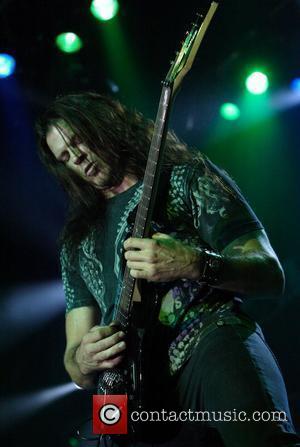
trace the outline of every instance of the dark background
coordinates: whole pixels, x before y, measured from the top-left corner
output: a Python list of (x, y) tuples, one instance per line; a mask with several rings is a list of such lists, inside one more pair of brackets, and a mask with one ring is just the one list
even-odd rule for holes
[[(90, 397), (82, 391), (68, 392), (69, 378), (64, 370), (62, 362), (64, 347), (64, 301), (59, 275), (56, 240), (66, 213), (66, 199), (60, 188), (39, 163), (33, 130), (35, 118), (56, 95), (72, 91), (89, 90), (110, 93), (129, 106), (141, 110), (146, 116), (154, 118), (160, 93), (160, 81), (164, 79), (175, 51), (199, 8), (204, 2), (193, 0), (178, 2), (121, 0), (118, 18), (102, 24), (91, 16), (88, 1), (35, 0), (23, 1), (8, 0), (0, 2), (0, 52), (8, 52), (16, 57), (17, 69), (12, 77), (0, 79), (1, 115), (1, 198), (2, 272), (0, 311), (2, 408), (0, 420), (5, 429), (4, 438), (5, 446), (68, 446), (75, 427), (89, 413)], [(190, 146), (196, 146), (232, 175), (262, 221), (285, 270), (287, 282), (285, 295), (282, 299), (263, 298), (247, 302), (245, 306), (263, 327), (267, 339), (278, 358), (286, 382), (295, 424), (300, 428), (300, 386), (299, 321), (300, 269), (298, 228), (299, 214), (299, 157), (300, 95), (289, 91), (290, 80), (300, 75), (300, 2), (295, 0), (253, 0), (249, 2), (223, 1), (199, 51), (194, 67), (185, 80), (174, 106), (170, 125)], [(263, 98), (249, 98), (245, 95), (244, 78), (256, 66), (269, 73), (271, 88)], [(72, 30), (80, 35), (84, 43), (82, 50), (75, 54), (61, 54), (54, 43), (55, 35)], [(241, 106), (242, 116), (237, 122), (223, 121), (219, 115), (219, 106), (225, 101), (234, 101)]]

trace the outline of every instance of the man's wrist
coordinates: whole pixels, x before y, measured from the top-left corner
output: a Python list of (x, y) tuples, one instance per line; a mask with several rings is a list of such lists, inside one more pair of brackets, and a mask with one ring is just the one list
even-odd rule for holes
[(73, 358), (74, 362), (78, 368), (81, 374), (86, 377), (93, 377), (95, 374), (95, 372), (84, 368), (81, 363), (78, 357), (78, 352), (80, 348), (80, 345), (78, 345), (74, 352)]
[(198, 281), (207, 283), (208, 285), (215, 286), (220, 284), (220, 278), (224, 263), (224, 257), (220, 254), (213, 251), (205, 248), (200, 248), (202, 249), (197, 249), (199, 256), (199, 268), (198, 270), (199, 274)]
[(82, 372), (76, 359), (76, 353), (78, 346), (72, 348), (68, 350), (67, 354), (65, 355), (64, 362), (65, 367), (73, 382), (80, 387), (86, 389), (93, 389), (96, 385), (95, 380), (96, 382), (96, 374), (94, 373), (86, 374), (82, 373)]

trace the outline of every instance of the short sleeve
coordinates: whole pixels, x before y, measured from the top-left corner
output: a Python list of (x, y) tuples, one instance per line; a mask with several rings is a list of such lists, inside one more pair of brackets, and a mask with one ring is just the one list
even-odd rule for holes
[(60, 253), (60, 258), (62, 278), (63, 286), (66, 302), (66, 311), (67, 313), (73, 309), (78, 307), (85, 306), (97, 305), (96, 301), (93, 296), (87, 288), (85, 283), (80, 274), (78, 262), (78, 257), (73, 256), (71, 257), (68, 249), (64, 243)]
[(249, 232), (261, 229), (263, 229), (263, 226), (243, 196), (239, 188), (226, 172), (222, 170), (212, 163), (209, 159), (205, 158), (205, 162), (197, 163), (193, 166), (187, 185), (187, 189), (188, 205), (191, 211), (195, 227), (200, 234), (200, 236), (211, 248), (221, 251), (231, 242), (235, 239)]

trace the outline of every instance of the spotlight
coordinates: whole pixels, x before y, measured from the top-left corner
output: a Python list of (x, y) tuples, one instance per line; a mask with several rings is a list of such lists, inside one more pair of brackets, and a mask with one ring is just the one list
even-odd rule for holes
[(56, 37), (55, 41), (58, 48), (62, 51), (66, 53), (73, 53), (79, 51), (82, 47), (82, 41), (79, 36), (72, 32), (68, 32), (66, 33), (62, 33)]
[(1, 408), (0, 417), (0, 423), (1, 427), (6, 428), (10, 427), (17, 421), (25, 420), (27, 418), (55, 401), (63, 398), (69, 394), (78, 390), (78, 389), (73, 382), (67, 383), (31, 393), (5, 398), (1, 398), (0, 403)]
[(255, 71), (247, 77), (246, 82), (246, 86), (248, 91), (253, 94), (258, 95), (265, 93), (269, 86), (269, 81), (267, 75), (261, 72), (257, 71)]
[(1, 323), (0, 330), (0, 351), (6, 351), (25, 337), (37, 330), (47, 322), (56, 317), (63, 314), (65, 307), (64, 295), (61, 281), (49, 281), (51, 282), (29, 284), (25, 286), (13, 287), (2, 294), (0, 302), (0, 319)]
[(113, 93), (118, 93), (119, 91), (119, 86), (113, 81), (109, 79), (107, 79), (107, 83), (110, 89)]
[(300, 78), (294, 78), (296, 79), (292, 80), (291, 85), (292, 90), (299, 92), (300, 92)]
[(0, 78), (5, 78), (13, 74), (13, 73), (15, 69), (16, 62), (14, 58), (10, 55), (5, 53), (1, 53), (0, 56)]
[(91, 13), (93, 14), (95, 18), (101, 21), (107, 21), (111, 19), (116, 16), (117, 13), (119, 8), (119, 4), (117, 0), (93, 0), (91, 4), (90, 9)]
[(223, 118), (230, 121), (237, 120), (240, 116), (240, 111), (238, 107), (234, 104), (232, 103), (226, 103), (222, 105), (220, 109), (220, 113)]

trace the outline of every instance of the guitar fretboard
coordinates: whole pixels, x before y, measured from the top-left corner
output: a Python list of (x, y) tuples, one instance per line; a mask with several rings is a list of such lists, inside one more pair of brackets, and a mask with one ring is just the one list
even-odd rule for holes
[[(172, 90), (169, 85), (164, 85), (161, 96), (158, 110), (155, 122), (152, 139), (147, 162), (143, 182), (143, 192), (139, 203), (132, 235), (132, 237), (139, 238), (148, 237), (158, 186), (163, 156), (163, 149), (165, 137), (167, 129), (168, 117), (171, 102)], [(129, 270), (126, 265), (124, 273), (123, 284), (118, 302), (115, 308), (114, 318), (120, 325), (123, 330), (126, 330), (130, 321), (132, 301), (135, 284), (136, 280), (130, 274)]]

